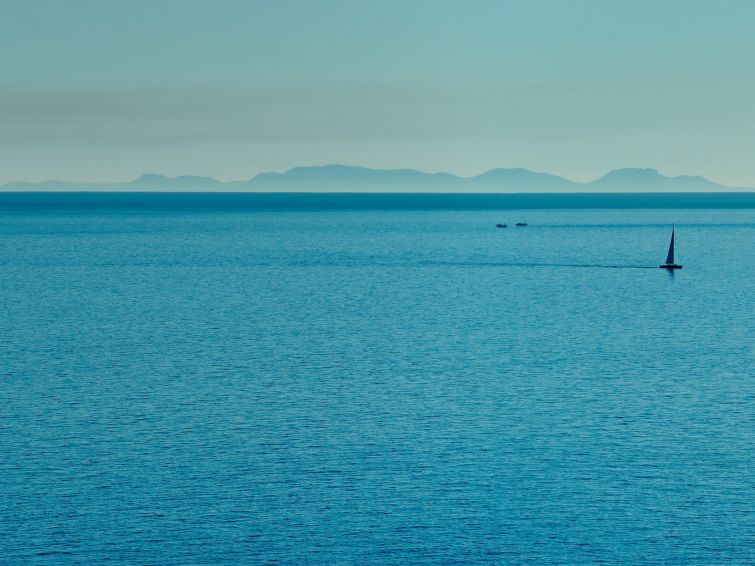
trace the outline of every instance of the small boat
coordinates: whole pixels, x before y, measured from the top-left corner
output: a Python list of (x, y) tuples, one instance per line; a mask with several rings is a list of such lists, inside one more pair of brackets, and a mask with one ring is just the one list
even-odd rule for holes
[(495, 225), (497, 226), (495, 227), (500, 228), (507, 228), (507, 224), (503, 223), (499, 223)]
[(515, 224), (516, 226), (521, 227), (527, 226), (529, 225), (525, 222), (519, 222)]
[(659, 266), (660, 268), (665, 269), (671, 270), (678, 269), (682, 269), (683, 265), (675, 263), (675, 228), (672, 224), (672, 233), (669, 248), (666, 259), (665, 263)]

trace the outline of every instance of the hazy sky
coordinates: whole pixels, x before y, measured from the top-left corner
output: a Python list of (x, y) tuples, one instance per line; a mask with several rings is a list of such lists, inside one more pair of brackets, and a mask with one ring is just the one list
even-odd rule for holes
[(211, 175), (225, 180), (248, 178), (261, 171), (335, 162), (375, 167), (409, 167), (469, 175), (494, 167), (527, 167), (586, 181), (623, 165), (655, 167), (667, 174), (701, 174), (727, 184), (755, 186), (755, 2), (748, 0), (515, 1), (199, 0), (0, 0), (0, 180), (126, 180), (144, 173)]

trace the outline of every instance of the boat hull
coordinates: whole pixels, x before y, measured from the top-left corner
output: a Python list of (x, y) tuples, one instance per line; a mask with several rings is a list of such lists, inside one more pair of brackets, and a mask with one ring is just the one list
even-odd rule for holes
[(664, 264), (659, 266), (659, 268), (663, 269), (667, 269), (671, 270), (676, 269), (682, 269), (683, 267), (682, 265), (674, 264)]

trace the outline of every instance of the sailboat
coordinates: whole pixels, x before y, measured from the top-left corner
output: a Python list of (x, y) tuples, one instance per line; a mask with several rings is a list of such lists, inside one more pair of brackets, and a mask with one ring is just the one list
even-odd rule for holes
[(672, 224), (672, 233), (669, 247), (665, 263), (659, 266), (660, 268), (665, 269), (673, 270), (674, 269), (682, 269), (683, 265), (675, 263), (675, 229)]

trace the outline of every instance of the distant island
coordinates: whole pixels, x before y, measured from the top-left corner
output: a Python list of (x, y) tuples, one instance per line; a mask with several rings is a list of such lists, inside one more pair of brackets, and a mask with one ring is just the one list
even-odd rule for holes
[(497, 168), (473, 177), (462, 177), (448, 173), (428, 173), (410, 169), (373, 169), (361, 167), (333, 164), (320, 166), (296, 167), (282, 173), (272, 172), (261, 173), (249, 180), (223, 182), (210, 177), (187, 176), (171, 177), (154, 174), (146, 174), (132, 181), (117, 183), (75, 183), (55, 180), (36, 183), (10, 182), (0, 186), (1, 191), (45, 192), (80, 191), (147, 192), (336, 192), (471, 193), (626, 193), (751, 192), (755, 189), (722, 185), (700, 176), (666, 176), (651, 168), (626, 168), (614, 170), (591, 182), (576, 182), (563, 177), (521, 168)]

